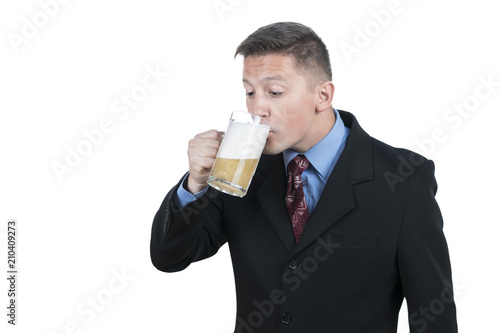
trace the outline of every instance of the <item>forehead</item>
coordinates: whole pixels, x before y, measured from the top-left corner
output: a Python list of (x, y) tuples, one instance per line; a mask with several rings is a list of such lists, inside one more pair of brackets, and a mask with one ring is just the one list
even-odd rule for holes
[(258, 56), (253, 55), (245, 57), (243, 69), (243, 80), (245, 81), (256, 80), (254, 79), (260, 80), (268, 77), (277, 78), (286, 81), (294, 79), (299, 75), (295, 63), (295, 61), (292, 57), (278, 54), (268, 54), (270, 55)]

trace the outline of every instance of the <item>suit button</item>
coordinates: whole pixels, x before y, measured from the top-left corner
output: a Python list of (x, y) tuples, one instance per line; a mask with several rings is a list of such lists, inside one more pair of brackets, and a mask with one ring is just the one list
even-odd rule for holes
[(290, 269), (295, 270), (298, 266), (298, 261), (295, 259), (293, 259), (289, 261), (288, 266)]
[(286, 325), (290, 324), (292, 319), (291, 315), (287, 314), (283, 314), (281, 317), (281, 323), (285, 325)]

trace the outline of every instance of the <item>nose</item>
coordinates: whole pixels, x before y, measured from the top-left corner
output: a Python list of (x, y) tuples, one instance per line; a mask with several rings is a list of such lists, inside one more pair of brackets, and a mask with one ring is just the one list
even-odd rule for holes
[(270, 112), (269, 107), (264, 98), (261, 98), (256, 96), (252, 99), (248, 99), (247, 102), (247, 108), (250, 113), (254, 114), (263, 118), (269, 117), (270, 116)]

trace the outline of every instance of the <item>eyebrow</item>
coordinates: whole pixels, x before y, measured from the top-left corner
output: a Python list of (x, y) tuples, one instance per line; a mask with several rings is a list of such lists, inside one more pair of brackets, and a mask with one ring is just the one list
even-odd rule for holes
[[(280, 81), (287, 82), (287, 80), (283, 77), (279, 75), (275, 76), (268, 76), (263, 78), (258, 82), (260, 83), (268, 81)], [(246, 79), (244, 77), (242, 81), (245, 83), (252, 84)]]

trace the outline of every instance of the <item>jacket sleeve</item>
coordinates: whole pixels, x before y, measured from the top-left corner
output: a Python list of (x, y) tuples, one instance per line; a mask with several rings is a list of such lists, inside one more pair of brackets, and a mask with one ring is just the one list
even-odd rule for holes
[(219, 192), (211, 188), (200, 198), (179, 209), (175, 209), (172, 200), (182, 182), (182, 179), (166, 196), (155, 216), (153, 221), (150, 248), (151, 259), (154, 266), (161, 271), (172, 272), (183, 270), (193, 262), (207, 258), (215, 254), (218, 250), (227, 240), (222, 219), (222, 201)]
[(443, 230), (443, 219), (435, 198), (437, 186), (434, 174), (434, 165), (433, 161), (428, 161), (422, 167), (416, 177), (408, 197), (401, 225), (398, 247), (397, 259), (404, 296), (407, 302), (410, 328), (410, 333), (448, 333), (457, 332), (456, 309), (453, 296), (451, 269), (448, 249)]

